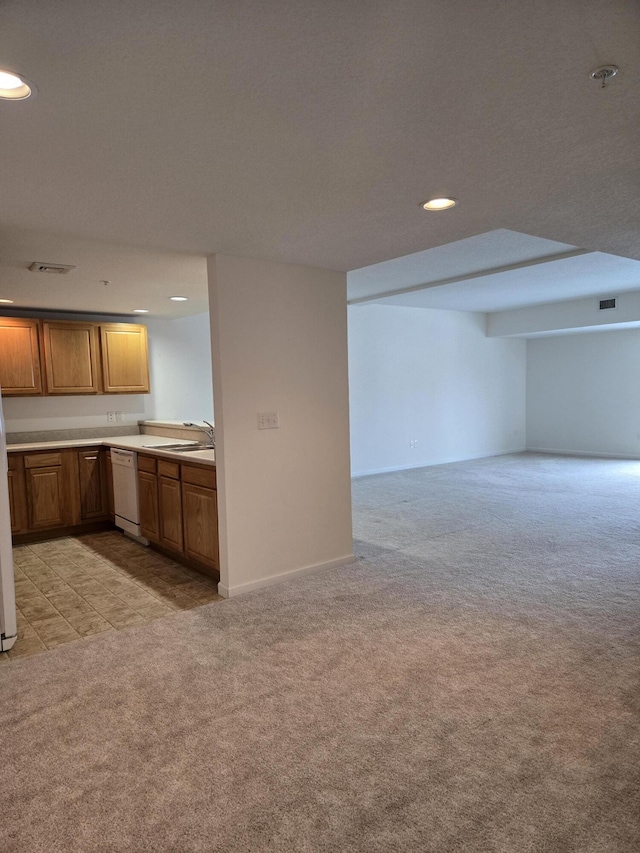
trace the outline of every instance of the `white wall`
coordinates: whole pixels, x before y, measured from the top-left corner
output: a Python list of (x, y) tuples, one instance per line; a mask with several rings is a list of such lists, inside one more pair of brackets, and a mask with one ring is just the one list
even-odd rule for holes
[[(355, 475), (428, 465), (521, 450), (525, 448), (525, 341), (486, 338), (484, 315), (470, 313), (368, 304), (349, 307), (349, 356), (352, 470)], [(418, 448), (410, 449), (410, 442), (416, 440)]]
[(7, 433), (74, 429), (83, 428), (113, 427), (117, 424), (107, 422), (107, 411), (123, 411), (123, 424), (130, 426), (147, 417), (145, 406), (145, 395), (111, 395), (82, 396), (2, 398)]
[[(209, 259), (209, 283), (213, 354), (220, 534), (220, 589), (225, 596), (239, 594), (300, 573), (352, 561), (346, 321), (346, 275), (326, 270), (218, 255)], [(280, 428), (258, 430), (257, 412), (279, 412)]]
[(640, 457), (640, 330), (634, 330), (605, 331), (529, 340), (527, 344), (527, 442), (529, 449)]
[(616, 293), (616, 309), (599, 310), (599, 297), (591, 297), (580, 299), (548, 303), (487, 314), (487, 336), (532, 336), (537, 334), (560, 333), (568, 331), (584, 332), (610, 326), (640, 327), (640, 291)]
[(213, 400), (210, 327), (209, 312), (174, 320), (149, 320), (148, 327), (152, 392), (146, 405), (147, 417), (151, 419), (213, 421)]
[[(115, 426), (107, 420), (107, 411), (122, 411), (124, 425), (132, 425), (143, 419), (192, 420), (213, 419), (213, 403), (209, 314), (205, 313), (175, 320), (153, 319), (147, 321), (149, 345), (151, 394), (145, 395), (80, 395), (48, 397), (3, 398), (3, 407), (7, 432), (20, 432)], [(79, 316), (53, 315), (78, 320)], [(88, 318), (99, 322), (98, 317)]]

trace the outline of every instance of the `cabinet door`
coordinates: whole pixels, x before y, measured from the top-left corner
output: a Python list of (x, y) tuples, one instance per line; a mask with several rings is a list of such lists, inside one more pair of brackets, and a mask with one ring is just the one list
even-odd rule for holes
[(28, 515), (28, 523), (29, 529), (36, 530), (44, 528), (64, 527), (65, 523), (64, 510), (64, 488), (61, 464), (50, 467), (36, 467), (27, 469), (26, 476)]
[(214, 569), (218, 569), (218, 531), (217, 508), (217, 494), (215, 490), (183, 482), (182, 487), (184, 526), (184, 552), (186, 556)]
[(100, 391), (97, 328), (93, 323), (67, 322), (52, 322), (44, 321), (42, 326), (43, 332), (43, 343), (47, 393), (51, 395), (60, 394), (96, 394)]
[(107, 518), (108, 512), (106, 480), (105, 459), (104, 451), (96, 450), (92, 451), (78, 451), (79, 486), (80, 492), (80, 513), (82, 521), (87, 521)]
[(9, 461), (8, 479), (9, 501), (10, 506), (11, 532), (17, 534), (25, 531), (27, 526), (26, 488), (24, 470), (21, 466), (12, 465), (11, 457)]
[(149, 382), (147, 335), (146, 327), (142, 325), (112, 323), (100, 325), (100, 334), (102, 357), (104, 393), (148, 393), (150, 389)]
[(160, 531), (158, 507), (158, 479), (156, 474), (138, 470), (138, 477), (140, 522), (141, 534), (148, 539), (155, 542), (160, 541)]
[(43, 391), (40, 363), (39, 330), (39, 321), (34, 319), (4, 318), (0, 319), (0, 386), (3, 396), (11, 396), (42, 395)]
[(114, 495), (113, 490), (113, 472), (111, 455), (110, 451), (107, 451), (106, 456), (106, 477), (107, 499), (107, 503), (108, 513), (112, 521), (115, 519)]
[(180, 481), (164, 476), (158, 477), (159, 489), (160, 539), (162, 545), (173, 550), (182, 552), (183, 546), (182, 511), (181, 486)]

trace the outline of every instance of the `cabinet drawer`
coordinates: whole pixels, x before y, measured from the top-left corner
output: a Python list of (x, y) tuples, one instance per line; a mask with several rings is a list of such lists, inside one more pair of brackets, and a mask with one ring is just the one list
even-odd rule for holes
[(138, 470), (143, 471), (150, 473), (156, 473), (157, 467), (157, 462), (155, 458), (138, 454)]
[(163, 460), (158, 460), (158, 473), (159, 475), (174, 479), (179, 479), (180, 473), (179, 464)]
[(216, 489), (216, 470), (211, 467), (198, 466), (200, 467), (182, 465), (182, 474), (181, 478), (184, 483)]
[(62, 458), (60, 452), (56, 453), (25, 454), (24, 459), (24, 464), (27, 469), (34, 468), (58, 466), (62, 464)]

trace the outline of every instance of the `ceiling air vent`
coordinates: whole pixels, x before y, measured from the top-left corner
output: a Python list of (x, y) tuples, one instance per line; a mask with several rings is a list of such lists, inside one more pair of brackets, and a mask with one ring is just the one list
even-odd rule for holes
[(616, 298), (610, 298), (606, 299), (599, 300), (599, 310), (616, 309)]
[(66, 274), (75, 268), (75, 265), (69, 265), (46, 263), (38, 262), (34, 262), (27, 268), (31, 271), (53, 274)]

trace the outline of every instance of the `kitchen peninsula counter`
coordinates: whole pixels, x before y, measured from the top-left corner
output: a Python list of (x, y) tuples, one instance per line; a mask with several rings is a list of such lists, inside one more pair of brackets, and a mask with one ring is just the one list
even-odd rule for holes
[[(183, 441), (157, 435), (146, 434), (142, 435), (130, 435), (71, 439), (64, 441), (47, 441), (12, 444), (7, 446), (7, 453), (89, 447), (104, 446), (139, 452), (164, 458), (169, 458), (186, 463), (192, 463), (215, 467), (215, 451), (211, 449), (186, 452), (177, 452), (173, 450), (163, 450), (161, 445), (174, 444)], [(185, 445), (191, 444), (188, 440), (184, 440)], [(198, 443), (192, 442), (193, 446)]]

